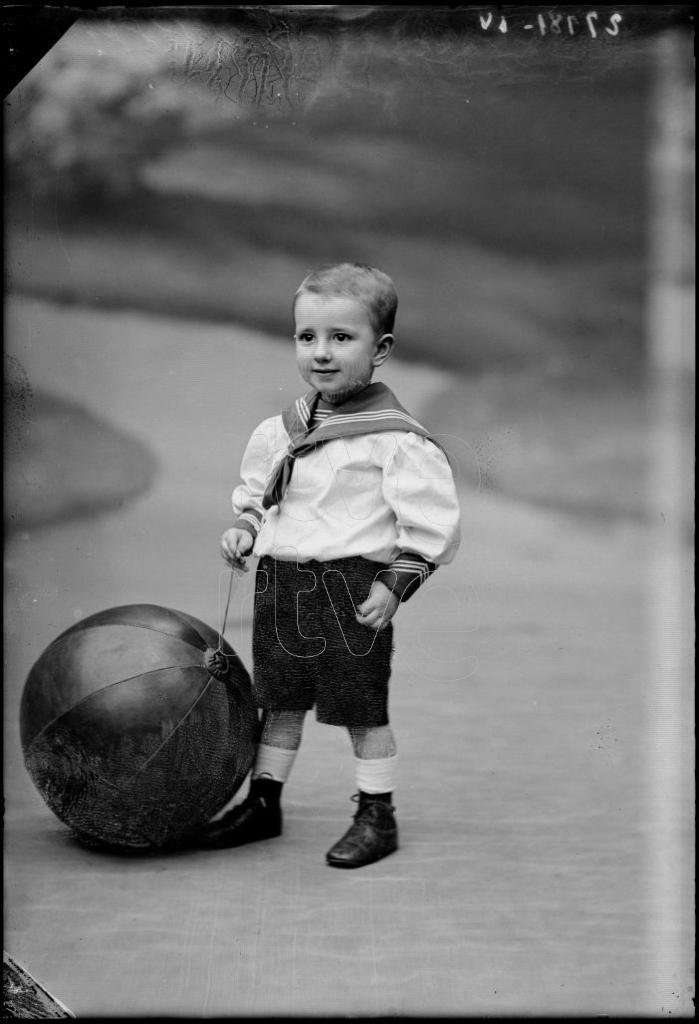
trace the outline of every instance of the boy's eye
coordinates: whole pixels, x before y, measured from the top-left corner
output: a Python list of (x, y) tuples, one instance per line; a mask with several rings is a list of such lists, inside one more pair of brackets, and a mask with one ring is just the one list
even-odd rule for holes
[(313, 335), (307, 332), (297, 335), (297, 340), (307, 343), (313, 340)]
[(339, 332), (335, 334), (335, 340), (342, 342), (350, 340), (350, 337), (347, 333)]

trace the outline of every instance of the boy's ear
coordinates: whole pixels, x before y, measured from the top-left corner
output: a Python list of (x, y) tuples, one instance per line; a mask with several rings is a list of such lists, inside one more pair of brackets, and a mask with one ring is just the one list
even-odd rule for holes
[(394, 342), (394, 338), (393, 334), (384, 334), (376, 341), (376, 350), (373, 359), (373, 364), (375, 367), (381, 365), (387, 359), (391, 352)]

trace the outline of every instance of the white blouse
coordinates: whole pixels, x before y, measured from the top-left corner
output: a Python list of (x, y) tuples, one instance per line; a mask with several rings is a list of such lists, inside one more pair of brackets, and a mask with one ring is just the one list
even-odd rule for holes
[(460, 544), (460, 511), (453, 476), (444, 453), (434, 443), (411, 431), (387, 431), (332, 439), (296, 459), (282, 505), (263, 510), (262, 497), (271, 474), (286, 453), (291, 440), (280, 415), (265, 419), (252, 434), (241, 463), (241, 482), (232, 493), (232, 507), (239, 526), (245, 526), (256, 536), (252, 554), (302, 562), (360, 556), (379, 562), (401, 564), (401, 556), (412, 552), (434, 566), (451, 562)]

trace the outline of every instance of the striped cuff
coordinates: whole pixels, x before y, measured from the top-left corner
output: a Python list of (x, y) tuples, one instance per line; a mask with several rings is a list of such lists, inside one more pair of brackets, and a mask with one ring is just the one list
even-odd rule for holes
[(262, 524), (262, 513), (252, 508), (245, 508), (233, 523), (233, 528), (243, 529), (249, 532), (256, 539)]
[(382, 582), (403, 602), (407, 601), (419, 588), (437, 568), (436, 564), (428, 561), (418, 554), (410, 552), (399, 555), (388, 567), (377, 574), (377, 578)]

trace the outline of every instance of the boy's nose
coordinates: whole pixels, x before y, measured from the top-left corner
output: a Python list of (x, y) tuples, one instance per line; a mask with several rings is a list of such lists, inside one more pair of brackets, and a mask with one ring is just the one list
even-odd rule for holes
[(314, 354), (315, 360), (325, 360), (329, 358), (331, 353), (327, 340), (322, 338), (317, 338)]

